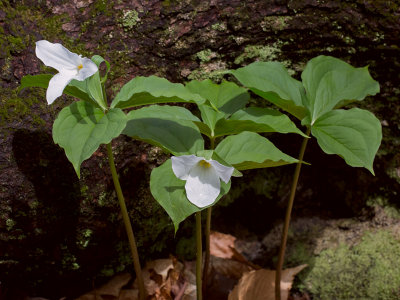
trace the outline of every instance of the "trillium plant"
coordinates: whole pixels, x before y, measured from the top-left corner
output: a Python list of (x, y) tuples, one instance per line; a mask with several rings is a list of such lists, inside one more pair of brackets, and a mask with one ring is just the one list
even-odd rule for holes
[[(163, 130), (157, 136), (146, 133), (149, 123), (139, 131), (137, 118), (134, 124), (128, 121), (127, 127), (124, 131), (127, 135), (146, 137), (151, 144), (158, 145), (175, 156), (168, 160), (162, 165), (152, 171), (150, 182), (151, 191), (154, 197), (170, 216), (177, 230), (180, 223), (192, 214), (196, 214), (196, 233), (197, 255), (196, 267), (197, 293), (198, 300), (202, 298), (202, 288), (206, 288), (207, 278), (207, 272), (210, 255), (210, 245), (211, 209), (223, 196), (229, 192), (230, 184), (228, 173), (235, 177), (241, 176), (240, 171), (251, 169), (278, 166), (297, 162), (297, 160), (283, 153), (266, 138), (257, 133), (265, 132), (295, 133), (304, 135), (292, 122), (287, 116), (275, 110), (255, 107), (246, 107), (250, 99), (250, 95), (245, 88), (240, 87), (231, 82), (224, 81), (220, 84), (213, 83), (209, 80), (188, 82), (184, 88), (204, 98), (206, 102), (197, 102), (199, 112), (201, 119), (184, 108), (167, 106), (155, 106), (143, 108), (131, 113), (136, 114), (140, 111), (146, 111), (147, 118), (153, 115), (152, 124), (154, 124), (155, 114), (160, 108), (165, 112), (157, 122)], [(204, 266), (202, 274), (202, 253), (201, 214), (202, 210), (206, 210), (205, 243), (205, 255)], [(205, 149), (205, 142), (202, 137), (207, 138), (209, 149)]]
[[(95, 55), (90, 59), (71, 52), (59, 44), (54, 44), (47, 41), (37, 41), (36, 46), (36, 55), (44, 64), (57, 70), (57, 74), (26, 75), (21, 81), (21, 88), (40, 87), (47, 89), (46, 96), (48, 104), (52, 104), (62, 93), (79, 99), (62, 109), (53, 123), (53, 141), (62, 147), (79, 177), (82, 162), (91, 157), (101, 144), (106, 144), (110, 170), (128, 237), (139, 288), (139, 298), (143, 300), (146, 296), (135, 239), (115, 165), (111, 141), (121, 134), (149, 143), (162, 149), (173, 156), (151, 172), (150, 189), (154, 198), (170, 216), (176, 231), (182, 221), (195, 213), (197, 258), (196, 265), (197, 299), (202, 299), (202, 294), (207, 282), (207, 273), (210, 256), (210, 245), (211, 209), (231, 188), (231, 177), (240, 177), (245, 170), (278, 166), (297, 163), (291, 198), (291, 207), (306, 144), (310, 131), (327, 154), (339, 154), (350, 166), (362, 166), (373, 172), (372, 162), (381, 140), (380, 122), (369, 112), (354, 108), (349, 110), (337, 109), (351, 101), (360, 100), (379, 91), (379, 85), (370, 76), (366, 68), (356, 69), (333, 57), (320, 56), (310, 61), (302, 74), (302, 83), (290, 77), (282, 65), (274, 62), (258, 62), (231, 72), (245, 87), (226, 81), (216, 84), (209, 80), (189, 82), (185, 85), (154, 76), (133, 78), (124, 85), (111, 101), (107, 100), (106, 85), (110, 65), (102, 56)], [(305, 137), (298, 160), (283, 153), (261, 133), (299, 134)], [(271, 102), (300, 120), (307, 130), (307, 135), (298, 129), (288, 116), (274, 109), (249, 106), (250, 91)], [(206, 210), (204, 269), (202, 273), (202, 210)], [(195, 103), (198, 109), (195, 114), (183, 107), (166, 105), (166, 103)], [(105, 64), (105, 74), (100, 74), (99, 66)], [(287, 227), (282, 237), (286, 241)], [(283, 261), (283, 254), (277, 274)]]
[[(338, 155), (344, 159), (347, 164), (353, 167), (364, 167), (374, 175), (373, 166), (373, 161), (381, 142), (382, 132), (380, 121), (370, 112), (359, 108), (343, 109), (343, 107), (352, 102), (364, 100), (366, 96), (378, 94), (379, 90), (379, 83), (371, 78), (367, 67), (356, 68), (336, 58), (327, 56), (319, 56), (309, 61), (301, 75), (301, 82), (291, 77), (283, 65), (277, 62), (256, 62), (231, 72), (243, 85), (256, 94), (300, 120), (302, 125), (306, 127), (307, 135), (311, 135), (316, 138), (319, 145), (325, 153)], [(281, 275), (291, 212), (302, 164), (298, 163), (295, 170), (284, 224), (276, 274), (275, 291), (276, 300), (280, 300), (280, 293)], [(302, 161), (306, 149), (308, 138), (304, 138), (299, 153), (299, 162)]]

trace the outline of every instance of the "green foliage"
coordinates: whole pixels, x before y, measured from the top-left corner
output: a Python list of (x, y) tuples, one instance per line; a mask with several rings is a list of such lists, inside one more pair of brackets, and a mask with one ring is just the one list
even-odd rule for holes
[(320, 117), (334, 108), (338, 108), (355, 100), (362, 100), (368, 95), (374, 95), (379, 92), (379, 85), (370, 75), (367, 68), (355, 68), (343, 61), (333, 57), (325, 56), (319, 56), (312, 59), (307, 63), (306, 67), (301, 76), (307, 96), (303, 105), (307, 107), (309, 115), (310, 123), (313, 124)]
[(238, 80), (256, 94), (269, 101), (301, 120), (302, 124), (310, 128), (312, 135), (316, 137), (323, 151), (328, 154), (336, 154), (342, 157), (350, 166), (367, 168), (373, 174), (373, 161), (382, 139), (381, 125), (374, 115), (366, 111), (354, 110), (345, 111), (336, 109), (357, 100), (362, 100), (368, 95), (374, 95), (379, 92), (379, 84), (370, 75), (367, 68), (355, 68), (337, 58), (326, 56), (319, 56), (310, 60), (302, 74), (302, 83), (292, 78), (282, 64), (273, 62), (256, 62), (247, 66), (231, 72)]
[(256, 133), (250, 132), (243, 132), (237, 135), (227, 137), (216, 147), (215, 152), (226, 161), (237, 169), (240, 170), (259, 168), (273, 167), (298, 162), (298, 160), (283, 153), (269, 141)]
[[(38, 87), (47, 89), (50, 79), (55, 75), (49, 74), (41, 74), (37, 75), (27, 75), (22, 78), (19, 90), (29, 87)], [(72, 80), (70, 84), (64, 89), (63, 93), (77, 98), (89, 102), (96, 103), (88, 96), (86, 86), (86, 81), (82, 81)]]
[(143, 77), (139, 76), (134, 78), (123, 86), (112, 102), (111, 107), (114, 108), (128, 108), (142, 105), (158, 103), (177, 102), (187, 102), (204, 103), (204, 99), (199, 95), (192, 93), (181, 84), (169, 82), (167, 79), (156, 77), (157, 76)]
[(105, 115), (101, 109), (95, 107), (86, 101), (73, 102), (70, 106), (64, 108), (59, 114), (53, 125), (53, 138), (55, 143), (60, 145), (65, 151), (67, 157), (73, 165), (79, 178), (80, 175), (80, 166), (83, 161), (87, 159), (97, 150), (100, 145), (109, 143), (112, 139), (120, 134), (126, 125), (126, 115), (119, 109), (110, 109)]
[(312, 128), (312, 133), (317, 139), (319, 145), (324, 152), (328, 154), (336, 154), (344, 158), (347, 164), (354, 167), (366, 167), (373, 175), (373, 161), (380, 144), (382, 137), (382, 132), (379, 120), (370, 112), (356, 108), (348, 110), (335, 110), (327, 113), (317, 120)]
[(244, 131), (261, 132), (297, 133), (303, 136), (307, 136), (302, 132), (301, 132), (291, 120), (285, 115), (276, 110), (266, 108), (250, 107), (242, 110), (239, 110), (229, 117), (229, 119), (221, 119), (216, 123), (214, 135), (219, 136), (236, 134)]
[(166, 105), (162, 106), (153, 105), (132, 111), (127, 115), (128, 121), (126, 127), (123, 131), (124, 134), (160, 147), (169, 153), (176, 155), (192, 154), (200, 150), (204, 149), (204, 142), (199, 130), (192, 122), (199, 119), (193, 115), (185, 108)]
[(211, 138), (217, 136), (215, 132), (215, 128), (217, 123), (218, 122), (223, 119), (224, 119), (225, 115), (223, 112), (218, 111), (207, 105), (200, 105), (199, 108), (203, 122), (199, 121), (195, 122), (195, 123), (198, 127), (202, 133)]
[(107, 105), (105, 102), (102, 89), (100, 75), (98, 70), (94, 75), (87, 79), (87, 89), (88, 93), (91, 97), (103, 110), (103, 111), (107, 109)]
[(278, 62), (255, 62), (245, 67), (230, 72), (244, 85), (256, 94), (269, 101), (301, 120), (307, 115), (306, 110), (303, 104), (305, 97), (305, 91), (301, 83), (290, 76), (284, 66)]
[(310, 272), (305, 279), (305, 285), (313, 294), (316, 299), (326, 300), (335, 299), (394, 300), (400, 298), (400, 269), (398, 265), (400, 254), (400, 242), (389, 233), (384, 231), (380, 231), (376, 233), (367, 233), (363, 238), (362, 242), (352, 248), (342, 245), (335, 249), (324, 250), (315, 260), (315, 264)]
[[(152, 195), (168, 214), (174, 223), (175, 232), (178, 230), (179, 224), (189, 216), (196, 212), (203, 210), (208, 207), (200, 208), (191, 203), (186, 197), (185, 188), (186, 181), (178, 179), (173, 172), (171, 160), (169, 159), (163, 164), (152, 171), (150, 179), (150, 187)], [(212, 205), (214, 205), (221, 197), (229, 192), (231, 181), (227, 184), (222, 181), (221, 184), (221, 190), (219, 195), (216, 200)]]
[(211, 106), (218, 110), (227, 114), (231, 114), (242, 108), (244, 108), (250, 98), (250, 96), (247, 91), (243, 88), (236, 85), (235, 83), (224, 81), (220, 84), (216, 84), (209, 80), (199, 81), (194, 80), (186, 84), (186, 88), (193, 93), (201, 96), (206, 99), (210, 102)]

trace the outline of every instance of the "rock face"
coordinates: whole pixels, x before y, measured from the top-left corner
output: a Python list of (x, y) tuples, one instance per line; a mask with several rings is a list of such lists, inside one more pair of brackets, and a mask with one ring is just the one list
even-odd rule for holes
[[(312, 142), (305, 157), (314, 166), (304, 168), (295, 214), (304, 216), (319, 214), (332, 217), (362, 215), (367, 218), (369, 211), (367, 203), (393, 206), (400, 190), (400, 123), (399, 119), (400, 71), (400, 5), (393, 1), (332, 1), (302, 0), (241, 1), (211, 0), (156, 1), (54, 0), (1, 1), (0, 7), (0, 293), (22, 297), (25, 292), (52, 297), (77, 294), (91, 286), (92, 279), (121, 271), (129, 264), (129, 255), (105, 155), (105, 149), (101, 148), (83, 165), (81, 181), (77, 178), (62, 150), (53, 143), (51, 136), (52, 123), (58, 111), (73, 100), (63, 96), (49, 108), (44, 99), (44, 91), (35, 89), (18, 91), (19, 82), (23, 75), (47, 72), (34, 55), (34, 42), (41, 39), (61, 43), (74, 52), (87, 56), (99, 54), (111, 62), (110, 84), (107, 90), (110, 99), (128, 80), (138, 75), (159, 75), (175, 82), (207, 78), (218, 81), (223, 78), (223, 70), (242, 66), (255, 60), (277, 60), (283, 62), (297, 78), (309, 58), (322, 54), (339, 57), (358, 67), (368, 65), (373, 77), (381, 83), (381, 94), (359, 104), (375, 113), (382, 122), (384, 137), (375, 165), (375, 178), (363, 170), (349, 168), (341, 159), (325, 155)], [(148, 187), (150, 170), (167, 158), (154, 147), (122, 137), (113, 142), (117, 164), (133, 221), (143, 259), (175, 252), (173, 230), (168, 218), (151, 197)], [(233, 231), (239, 221), (253, 233), (265, 233), (274, 221), (281, 219), (292, 169), (286, 166), (274, 171), (250, 172), (246, 183), (234, 182), (235, 203), (217, 211), (217, 226)], [(278, 136), (272, 138), (287, 154), (296, 155), (301, 139), (290, 136)]]

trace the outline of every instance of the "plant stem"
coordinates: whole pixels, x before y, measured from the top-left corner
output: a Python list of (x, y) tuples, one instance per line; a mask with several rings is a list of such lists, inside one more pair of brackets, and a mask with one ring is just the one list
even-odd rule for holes
[(133, 262), (139, 288), (139, 300), (145, 300), (147, 294), (144, 285), (144, 283), (140, 265), (138, 252), (132, 227), (126, 205), (116, 170), (114, 159), (110, 142), (107, 146), (107, 149), (109, 164), (111, 171), (115, 189), (118, 197), (119, 202), (125, 227), (127, 233), (131, 251)]
[(210, 239), (211, 223), (212, 207), (210, 207), (206, 209), (206, 217), (205, 238), (205, 243), (206, 243), (204, 267), (203, 272), (203, 291), (205, 292), (207, 284), (208, 271), (210, 260)]
[[(288, 205), (286, 211), (285, 219), (284, 224), (280, 249), (278, 256), (278, 261), (276, 269), (275, 286), (275, 300), (281, 300), (281, 294), (280, 296), (281, 286), (280, 288), (282, 270), (284, 259), (285, 252), (291, 213), (295, 196), (296, 191), (299, 177), (303, 159), (308, 140), (309, 138), (304, 137), (300, 150), (298, 159), (299, 161), (296, 166), (292, 183)], [(308, 137), (310, 134), (310, 127), (308, 127), (306, 134)]]
[[(207, 281), (208, 272), (210, 260), (210, 239), (211, 223), (212, 207), (210, 207), (206, 209), (206, 217), (205, 238), (206, 247), (205, 252), (205, 257), (203, 273), (203, 289), (204, 293), (206, 291)], [(211, 137), (210, 140), (210, 147), (213, 151), (215, 148), (215, 137)]]
[(202, 240), (201, 211), (197, 212), (196, 213), (196, 245), (197, 249), (196, 260), (196, 280), (197, 296), (197, 300), (202, 300)]

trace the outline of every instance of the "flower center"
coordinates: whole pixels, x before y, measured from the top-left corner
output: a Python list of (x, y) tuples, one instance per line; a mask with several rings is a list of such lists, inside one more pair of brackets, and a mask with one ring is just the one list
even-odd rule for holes
[(211, 166), (211, 164), (204, 160), (201, 160), (199, 163), (200, 166), (206, 168), (210, 168)]
[(83, 68), (83, 65), (81, 64), (77, 66), (77, 69), (80, 70)]

